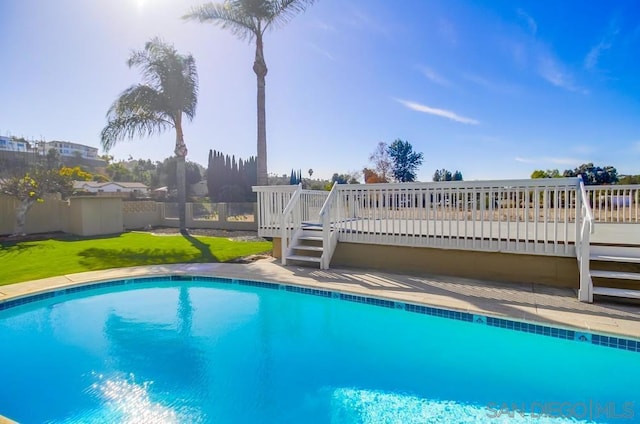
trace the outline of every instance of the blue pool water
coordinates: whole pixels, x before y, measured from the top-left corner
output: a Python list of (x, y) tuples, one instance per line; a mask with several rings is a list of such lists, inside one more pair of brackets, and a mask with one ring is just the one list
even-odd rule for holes
[(65, 294), (0, 311), (0, 414), (23, 423), (337, 423), (616, 422), (640, 421), (640, 353), (409, 312), (403, 309), (379, 307), (337, 299), (264, 288), (196, 280), (190, 281), (160, 281), (96, 289), (74, 294)]

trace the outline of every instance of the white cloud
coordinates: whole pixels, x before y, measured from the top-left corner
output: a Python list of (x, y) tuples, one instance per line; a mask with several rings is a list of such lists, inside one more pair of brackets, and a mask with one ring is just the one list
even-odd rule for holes
[(537, 31), (537, 24), (535, 20), (522, 9), (518, 9), (517, 12), (518, 16), (525, 20), (529, 29), (532, 34), (532, 35), (536, 35)]
[(327, 51), (312, 43), (307, 43), (307, 44), (310, 48), (318, 53), (323, 56), (329, 59), (330, 60), (335, 61), (335, 57), (332, 55)]
[(523, 163), (536, 163), (536, 160), (528, 158), (519, 157), (515, 157), (515, 161)]
[(548, 53), (541, 53), (538, 58), (538, 72), (541, 77), (553, 85), (566, 90), (586, 94), (588, 93), (588, 91), (580, 87), (574, 82), (573, 77), (564, 67), (564, 66), (557, 61)]
[(602, 41), (592, 48), (586, 56), (584, 60), (584, 67), (588, 70), (592, 70), (596, 68), (602, 52), (610, 48), (613, 44)]
[(584, 61), (584, 65), (585, 69), (590, 70), (594, 70), (597, 66), (601, 56), (604, 52), (612, 47), (615, 39), (619, 32), (619, 28), (617, 26), (614, 21), (612, 21), (604, 37), (594, 46), (591, 49), (585, 57)]
[(520, 91), (520, 88), (514, 85), (499, 83), (492, 81), (482, 77), (475, 74), (466, 73), (461, 75), (463, 78), (473, 83), (495, 92), (506, 94), (514, 94)]
[(380, 33), (386, 36), (390, 35), (389, 34), (389, 28), (384, 24), (371, 16), (367, 14), (362, 10), (357, 8), (352, 8), (351, 13), (346, 16), (346, 23), (350, 26), (362, 30), (367, 30)]
[(450, 86), (451, 84), (447, 79), (443, 77), (432, 69), (428, 67), (424, 66), (418, 66), (419, 69), (426, 78), (435, 83), (444, 86)]
[(394, 99), (406, 107), (412, 110), (441, 117), (449, 119), (458, 122), (466, 124), (474, 125), (478, 125), (480, 122), (474, 119), (461, 116), (453, 112), (442, 109), (434, 108), (414, 102), (398, 99)]

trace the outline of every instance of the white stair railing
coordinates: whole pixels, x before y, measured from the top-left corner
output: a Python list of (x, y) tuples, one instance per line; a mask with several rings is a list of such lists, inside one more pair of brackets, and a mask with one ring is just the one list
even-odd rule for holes
[(590, 273), (590, 234), (592, 234), (594, 229), (593, 224), (594, 220), (590, 204), (589, 198), (585, 189), (584, 183), (581, 177), (579, 177), (578, 184), (578, 192), (579, 190), (578, 200), (581, 204), (580, 211), (580, 227), (579, 234), (576, 241), (576, 252), (579, 265), (580, 285), (578, 295), (578, 299), (583, 302), (593, 303), (593, 285)]
[(332, 231), (332, 217), (336, 215), (334, 205), (335, 200), (337, 197), (337, 183), (334, 183), (332, 189), (326, 199), (319, 214), (322, 225), (323, 249), (320, 266), (321, 269), (329, 269), (329, 265), (334, 251), (337, 244), (337, 232)]
[(293, 194), (287, 205), (282, 213), (282, 217), (280, 226), (281, 234), (281, 263), (286, 266), (287, 262), (287, 256), (291, 255), (293, 245), (298, 232), (301, 230), (302, 222), (302, 216), (300, 204), (300, 200), (302, 191), (302, 185), (299, 184)]

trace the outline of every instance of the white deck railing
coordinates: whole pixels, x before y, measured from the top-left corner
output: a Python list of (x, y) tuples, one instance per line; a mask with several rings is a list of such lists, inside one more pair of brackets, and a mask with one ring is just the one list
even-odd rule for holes
[(329, 195), (329, 191), (302, 190), (300, 200), (302, 212), (302, 220), (305, 222), (312, 222), (319, 223), (320, 221), (319, 214), (326, 200)]
[(257, 194), (257, 198), (258, 208), (257, 213), (258, 229), (260, 236), (267, 237), (281, 237), (280, 228), (282, 220), (283, 212), (289, 202), (295, 191), (299, 189), (299, 186), (288, 186), (256, 186), (252, 188)]
[[(550, 254), (566, 256), (576, 256), (575, 242), (580, 230), (581, 207), (578, 198), (578, 178), (455, 182), (351, 185), (336, 185), (334, 197), (323, 216), (323, 220), (329, 220), (331, 228), (337, 232), (337, 240), (343, 242), (384, 244), (478, 250)], [(282, 221), (280, 212), (286, 206), (275, 193), (279, 190), (289, 199), (295, 187), (284, 186), (280, 187), (255, 187), (260, 199), (280, 201), (279, 205), (260, 206), (260, 235), (280, 237), (280, 232), (273, 228)], [(318, 204), (321, 196), (328, 197), (328, 192), (301, 192), (302, 219), (310, 218), (311, 213), (303, 210)], [(263, 218), (263, 211), (268, 211), (268, 216)]]
[(576, 196), (577, 178), (557, 179), (421, 183), (353, 185), (339, 185), (337, 192), (337, 204), (339, 219), (335, 224), (340, 242), (368, 243), (478, 250), (553, 254), (567, 256), (575, 256), (576, 216)]
[(640, 185), (613, 185), (601, 186), (585, 186), (586, 195), (592, 210), (595, 222), (622, 223), (636, 223), (640, 222)]

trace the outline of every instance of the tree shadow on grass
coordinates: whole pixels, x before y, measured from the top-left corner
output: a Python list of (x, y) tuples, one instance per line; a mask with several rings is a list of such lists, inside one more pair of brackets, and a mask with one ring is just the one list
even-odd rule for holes
[(42, 241), (53, 240), (63, 242), (70, 242), (116, 238), (121, 237), (121, 233), (115, 234), (91, 236), (81, 236), (65, 233), (46, 233), (42, 234), (38, 234), (22, 236), (16, 236), (0, 237), (0, 251), (23, 251), (34, 247), (43, 248)]
[(38, 245), (34, 243), (22, 242), (15, 241), (17, 242), (0, 242), (0, 253), (19, 253), (34, 247), (38, 247)]
[(210, 246), (204, 243), (196, 238), (185, 232), (181, 235), (188, 241), (197, 249), (200, 251), (201, 255), (198, 262), (220, 262), (218, 258), (211, 252)]
[(50, 238), (58, 241), (65, 242), (85, 241), (90, 240), (99, 240), (119, 238), (128, 233), (121, 232), (123, 233), (118, 233), (99, 235), (84, 236), (71, 234), (66, 233), (58, 237), (52, 237)]
[(156, 249), (152, 248), (142, 249), (117, 249), (89, 248), (82, 251), (78, 254), (80, 257), (80, 264), (88, 268), (93, 269), (116, 268), (120, 267), (184, 263), (199, 263), (220, 262), (216, 256), (211, 252), (210, 246), (190, 235), (186, 234), (182, 236), (188, 241), (201, 253), (197, 256), (185, 250), (177, 249)]
[(173, 249), (169, 250), (163, 249), (115, 249), (89, 248), (79, 252), (80, 260), (80, 264), (91, 269), (98, 269), (150, 265), (178, 263), (199, 262), (205, 262), (199, 258), (194, 256), (183, 250)]

